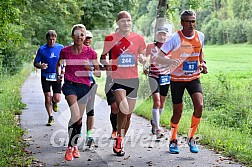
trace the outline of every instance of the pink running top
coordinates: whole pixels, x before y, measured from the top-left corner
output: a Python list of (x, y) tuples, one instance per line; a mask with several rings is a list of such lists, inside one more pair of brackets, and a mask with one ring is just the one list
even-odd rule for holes
[(60, 60), (65, 59), (66, 62), (65, 73), (64, 79), (69, 81), (77, 83), (81, 83), (85, 84), (89, 86), (91, 85), (88, 70), (84, 67), (84, 63), (85, 61), (89, 61), (89, 62), (94, 59), (97, 59), (97, 54), (91, 47), (83, 45), (83, 49), (81, 53), (77, 55), (72, 53), (72, 46), (68, 46), (62, 49), (60, 53)]

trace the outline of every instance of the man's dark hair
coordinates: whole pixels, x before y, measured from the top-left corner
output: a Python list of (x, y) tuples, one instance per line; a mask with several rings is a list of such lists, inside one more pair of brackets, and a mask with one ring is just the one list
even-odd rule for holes
[(48, 39), (50, 37), (57, 37), (57, 34), (55, 30), (48, 30), (46, 34), (46, 39)]
[(181, 13), (180, 17), (182, 21), (184, 18), (184, 16), (195, 16), (196, 19), (196, 13), (194, 11), (190, 10), (185, 10)]

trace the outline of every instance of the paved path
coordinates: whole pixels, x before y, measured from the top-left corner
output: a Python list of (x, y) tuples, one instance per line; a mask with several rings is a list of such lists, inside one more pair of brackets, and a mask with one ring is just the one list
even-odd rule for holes
[[(94, 134), (96, 147), (90, 150), (86, 148), (84, 139), (82, 137), (79, 147), (81, 151), (81, 158), (75, 159), (72, 161), (65, 161), (63, 157), (66, 149), (67, 137), (67, 123), (69, 119), (69, 110), (63, 95), (62, 100), (59, 104), (60, 111), (56, 113), (53, 113), (55, 118), (55, 125), (50, 127), (46, 126), (47, 120), (47, 114), (44, 105), (44, 99), (40, 84), (40, 77), (31, 74), (22, 87), (22, 102), (28, 105), (21, 116), (21, 126), (28, 132), (23, 138), (29, 142), (27, 149), (31, 152), (31, 155), (45, 164), (42, 166), (73, 166), (80, 167), (85, 166), (96, 167), (108, 167), (106, 166), (116, 167), (120, 166), (125, 167), (146, 167), (150, 166), (167, 167), (196, 167), (218, 167), (222, 166), (229, 167), (238, 167), (242, 166), (231, 161), (226, 158), (207, 149), (200, 145), (200, 153), (196, 154), (190, 153), (187, 145), (183, 141), (180, 145), (181, 153), (176, 155), (169, 154), (167, 146), (168, 141), (166, 137), (159, 142), (158, 143), (150, 133), (151, 124), (146, 119), (133, 115), (130, 129), (127, 135), (125, 147), (126, 155), (123, 157), (118, 157), (113, 154), (112, 150), (113, 140), (110, 139), (111, 128), (109, 118), (110, 110), (107, 105), (106, 101), (97, 96), (95, 103), (95, 123)], [(84, 135), (86, 126), (84, 124), (83, 129), (83, 133)], [(168, 130), (165, 135), (169, 136)]]

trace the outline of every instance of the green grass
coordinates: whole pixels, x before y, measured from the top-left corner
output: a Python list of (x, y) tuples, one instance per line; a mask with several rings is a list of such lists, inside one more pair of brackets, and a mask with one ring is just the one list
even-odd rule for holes
[(25, 132), (19, 127), (15, 114), (21, 114), (21, 110), (26, 106), (21, 102), (21, 96), (20, 89), (24, 81), (28, 75), (31, 68), (27, 67), (15, 76), (9, 77), (2, 77), (0, 81), (0, 99), (1, 103), (0, 108), (0, 146), (0, 166), (25, 166), (26, 161), (24, 151), (23, 153), (24, 144), (22, 141), (22, 136)]
[(251, 65), (252, 61), (251, 50), (252, 52), (251, 45), (243, 44), (238, 44), (236, 45), (207, 45), (204, 47), (205, 59), (207, 61), (207, 65), (210, 73), (222, 72), (243, 71), (252, 71), (252, 67)]

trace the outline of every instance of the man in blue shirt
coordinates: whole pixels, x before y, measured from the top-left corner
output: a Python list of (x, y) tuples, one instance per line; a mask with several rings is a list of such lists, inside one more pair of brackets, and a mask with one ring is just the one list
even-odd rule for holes
[[(47, 43), (41, 46), (38, 50), (36, 56), (34, 60), (34, 67), (41, 69), (41, 83), (45, 99), (45, 106), (49, 117), (48, 121), (47, 126), (50, 126), (54, 124), (54, 120), (53, 118), (52, 111), (53, 109), (56, 113), (58, 111), (58, 107), (57, 103), (60, 101), (61, 95), (61, 82), (57, 82), (56, 68), (56, 64), (59, 58), (59, 55), (61, 50), (64, 46), (60, 44), (56, 43), (56, 41), (57, 35), (55, 30), (50, 30), (46, 33), (46, 37)], [(51, 88), (52, 88), (53, 94), (52, 96), (51, 92)]]

